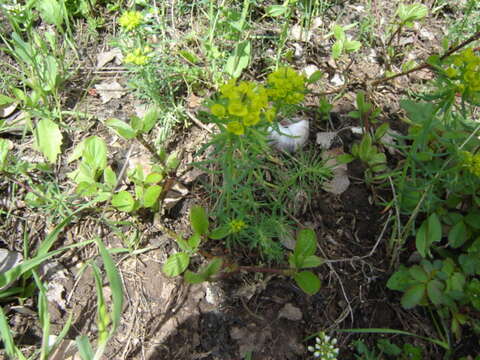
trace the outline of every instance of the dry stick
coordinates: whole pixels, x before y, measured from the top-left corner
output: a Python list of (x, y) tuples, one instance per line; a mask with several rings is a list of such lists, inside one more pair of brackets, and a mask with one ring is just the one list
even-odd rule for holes
[(206, 126), (191, 113), (192, 112), (186, 111), (187, 116), (198, 126), (206, 131), (211, 134), (213, 133), (211, 129), (210, 129)]

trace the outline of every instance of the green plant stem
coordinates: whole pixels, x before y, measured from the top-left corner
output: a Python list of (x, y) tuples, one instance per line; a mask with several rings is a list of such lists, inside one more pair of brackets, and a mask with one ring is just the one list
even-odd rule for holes
[(165, 166), (164, 161), (161, 159), (153, 145), (146, 140), (143, 135), (144, 134), (137, 134), (136, 138), (139, 143), (147, 149), (155, 159), (157, 161), (163, 166)]

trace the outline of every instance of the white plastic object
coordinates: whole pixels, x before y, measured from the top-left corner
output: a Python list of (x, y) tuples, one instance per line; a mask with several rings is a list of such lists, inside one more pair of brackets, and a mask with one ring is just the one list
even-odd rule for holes
[(285, 125), (279, 124), (278, 131), (273, 128), (269, 128), (269, 139), (272, 145), (278, 149), (284, 151), (292, 153), (297, 151), (303, 147), (308, 140), (309, 132), (309, 121), (304, 119), (294, 119), (293, 121)]

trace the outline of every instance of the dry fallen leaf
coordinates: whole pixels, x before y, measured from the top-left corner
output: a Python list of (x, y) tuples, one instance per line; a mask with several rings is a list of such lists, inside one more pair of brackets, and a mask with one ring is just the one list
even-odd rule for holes
[(17, 109), (18, 103), (14, 102), (14, 103), (3, 105), (0, 106), (0, 118), (5, 118), (9, 116)]
[(340, 155), (344, 154), (342, 147), (338, 147), (322, 153), (322, 159), (326, 161), (325, 166), (332, 168), (333, 178), (329, 181), (323, 184), (322, 188), (326, 191), (336, 195), (340, 195), (349, 187), (350, 183), (347, 173), (347, 164), (341, 164), (337, 162), (336, 158)]
[(115, 64), (120, 65), (123, 59), (123, 55), (120, 49), (118, 48), (113, 48), (112, 50), (105, 52), (99, 53), (97, 56), (97, 63), (96, 68), (99, 69), (105, 66), (106, 64), (115, 59)]
[(337, 134), (337, 132), (318, 132), (316, 135), (316, 143), (323, 149), (328, 150), (330, 147)]
[(101, 99), (104, 104), (108, 102), (112, 99), (118, 99), (122, 97), (125, 93), (127, 91), (116, 81), (109, 82), (105, 81), (101, 83), (96, 85), (95, 86), (101, 98)]

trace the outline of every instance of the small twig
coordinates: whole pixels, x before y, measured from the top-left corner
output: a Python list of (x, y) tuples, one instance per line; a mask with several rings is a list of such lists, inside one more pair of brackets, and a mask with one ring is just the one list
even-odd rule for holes
[(125, 157), (124, 163), (121, 169), (117, 178), (117, 181), (114, 187), (114, 191), (118, 190), (118, 188), (121, 182), (122, 181), (128, 167), (128, 163), (130, 158), (133, 147), (133, 143), (129, 148)]
[(347, 262), (362, 260), (364, 259), (372, 256), (376, 250), (381, 241), (389, 223), (392, 215), (390, 213), (388, 218), (385, 223), (379, 236), (378, 237), (374, 246), (369, 253), (360, 257), (347, 258), (341, 259), (335, 259), (331, 260), (325, 259), (325, 263)]
[(36, 191), (31, 188), (28, 184), (25, 184), (11, 177), (9, 173), (3, 172), (3, 175), (10, 181), (16, 184), (24, 189), (28, 192), (32, 193), (33, 194), (44, 201), (48, 202), (49, 200), (48, 198), (42, 195)]
[(192, 112), (186, 111), (187, 116), (198, 126), (206, 131), (211, 134), (213, 133), (212, 130), (207, 127), (191, 113)]

